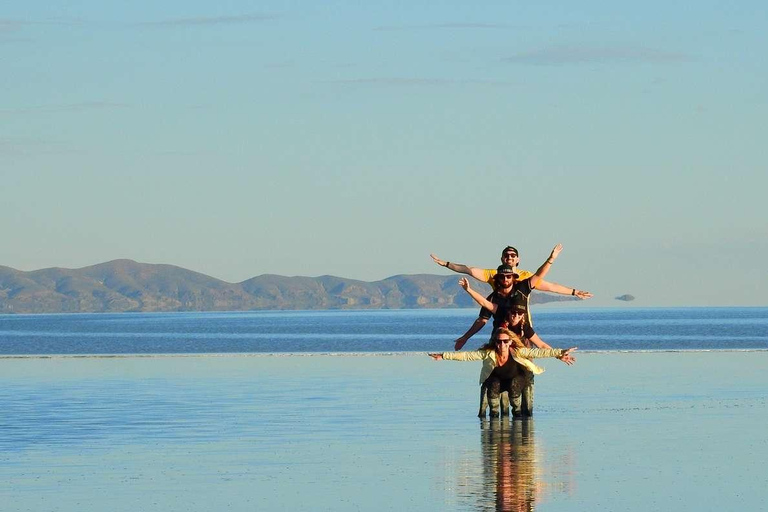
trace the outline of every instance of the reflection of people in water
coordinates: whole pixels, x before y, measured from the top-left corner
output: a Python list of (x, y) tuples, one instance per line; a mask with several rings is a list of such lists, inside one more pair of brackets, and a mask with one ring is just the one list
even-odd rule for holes
[(522, 390), (525, 384), (524, 377), (517, 368), (518, 364), (534, 374), (541, 374), (544, 370), (533, 363), (532, 358), (553, 357), (558, 358), (571, 357), (570, 353), (577, 347), (565, 349), (533, 349), (525, 347), (520, 337), (504, 327), (495, 330), (490, 342), (476, 351), (460, 352), (430, 353), (430, 357), (436, 360), (455, 360), (464, 361), (483, 360), (483, 365), (480, 378), (480, 383), (488, 388), (488, 399), (491, 409), (491, 417), (499, 417), (501, 411), (500, 396), (501, 392), (508, 392), (514, 401), (519, 401)]
[(533, 512), (537, 507), (544, 511), (552, 500), (561, 501), (573, 492), (574, 459), (573, 444), (569, 435), (549, 437), (535, 436), (534, 418), (517, 419), (503, 418), (499, 420), (485, 419), (479, 422), (479, 451), (465, 451), (459, 460), (451, 459), (450, 469), (456, 472), (456, 480), (452, 492), (448, 493), (447, 499), (457, 498), (460, 510)]
[(495, 503), (497, 511), (534, 512), (537, 498), (540, 494), (543, 483), (538, 481), (537, 460), (535, 451), (533, 418), (522, 421), (484, 421), (481, 425), (481, 438), (483, 457), (483, 464), (486, 471), (486, 488), (495, 489)]

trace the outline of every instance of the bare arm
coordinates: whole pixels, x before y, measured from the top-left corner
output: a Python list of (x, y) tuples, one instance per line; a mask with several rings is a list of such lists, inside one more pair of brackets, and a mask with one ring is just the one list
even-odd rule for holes
[(467, 279), (462, 277), (459, 281), (460, 286), (466, 290), (469, 294), (480, 306), (485, 308), (494, 313), (496, 313), (497, 305), (489, 301), (479, 293), (471, 288)]
[(537, 290), (566, 295), (573, 295), (583, 300), (593, 297), (593, 294), (589, 292), (576, 289), (572, 287), (567, 287), (557, 283), (553, 283), (540, 279), (536, 287)]
[(480, 281), (485, 282), (485, 275), (484, 270), (476, 267), (472, 267), (439, 259), (435, 254), (430, 254), (431, 257), (436, 264), (458, 273), (466, 274)]
[(457, 351), (461, 349), (471, 337), (482, 329), (486, 325), (488, 318), (478, 317), (474, 322), (467, 332), (463, 335), (455, 340), (455, 350)]
[[(551, 349), (551, 347), (545, 342), (536, 334), (535, 334), (529, 338), (538, 348), (547, 349)], [(571, 354), (565, 354), (558, 358), (567, 365), (573, 365), (576, 360)]]
[(536, 347), (544, 349), (551, 349), (552, 347), (550, 346), (541, 339), (538, 335), (539, 334), (535, 334), (529, 338), (536, 346)]
[(553, 249), (550, 254), (546, 261), (542, 264), (536, 272), (530, 279), (531, 288), (538, 288), (539, 283), (548, 272), (550, 269), (552, 264), (562, 250), (562, 244), (557, 244)]

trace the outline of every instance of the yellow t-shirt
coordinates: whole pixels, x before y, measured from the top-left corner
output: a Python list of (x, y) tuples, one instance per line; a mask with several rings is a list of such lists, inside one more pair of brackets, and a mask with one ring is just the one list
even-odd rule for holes
[[(495, 282), (494, 277), (497, 273), (496, 269), (484, 269), (484, 278), (487, 283), (495, 290)], [(518, 281), (526, 279), (534, 275), (533, 273), (525, 270), (518, 269), (517, 271), (519, 275)]]

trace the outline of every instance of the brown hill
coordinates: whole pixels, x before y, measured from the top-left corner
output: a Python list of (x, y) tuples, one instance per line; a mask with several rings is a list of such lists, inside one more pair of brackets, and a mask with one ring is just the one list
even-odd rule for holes
[[(308, 277), (289, 277), (266, 274), (238, 283), (230, 283), (176, 266), (139, 263), (131, 260), (121, 259), (78, 269), (51, 268), (33, 271), (21, 271), (0, 265), (0, 313), (19, 313), (194, 311), (240, 311), (264, 309), (385, 309), (475, 307), (474, 301), (458, 286), (456, 275), (441, 276), (425, 274), (393, 276), (380, 281), (368, 282), (332, 276)], [(537, 303), (572, 299), (540, 293), (533, 296), (532, 302)], [(491, 290), (485, 285), (477, 285), (485, 291)]]

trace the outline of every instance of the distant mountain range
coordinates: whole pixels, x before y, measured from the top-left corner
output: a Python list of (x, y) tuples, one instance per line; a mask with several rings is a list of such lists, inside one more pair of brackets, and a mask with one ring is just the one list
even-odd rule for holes
[[(209, 276), (172, 265), (139, 263), (131, 260), (121, 259), (79, 269), (52, 268), (33, 271), (21, 271), (0, 265), (0, 313), (157, 312), (186, 311), (242, 311), (272, 309), (312, 310), (333, 309), (384, 309), (476, 307), (475, 303), (458, 285), (457, 275), (433, 275), (427, 274), (397, 275), (374, 283), (331, 276), (309, 277), (289, 277), (266, 274), (238, 283), (229, 283)], [(535, 292), (531, 303), (576, 300), (571, 297)], [(490, 287), (477, 282), (475, 288), (490, 293)]]

